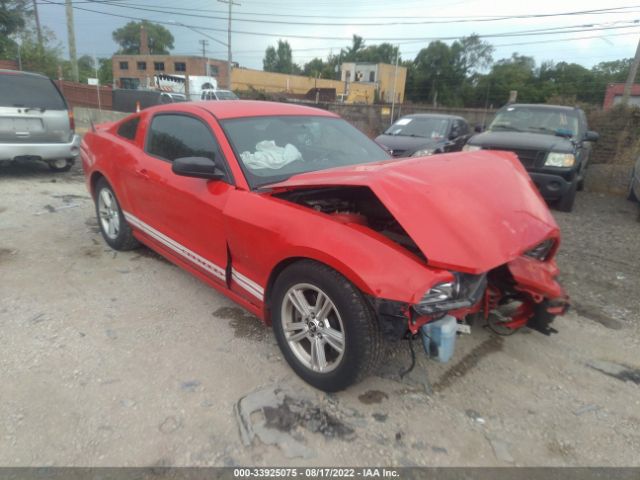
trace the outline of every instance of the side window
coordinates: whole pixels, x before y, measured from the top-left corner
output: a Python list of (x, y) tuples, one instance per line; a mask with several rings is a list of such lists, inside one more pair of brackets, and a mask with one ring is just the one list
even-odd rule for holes
[(169, 161), (184, 157), (204, 157), (212, 159), (219, 150), (213, 134), (204, 123), (190, 116), (175, 114), (160, 114), (153, 118), (148, 135), (146, 149), (147, 153)]
[(463, 136), (468, 134), (470, 130), (470, 128), (467, 122), (462, 120), (459, 121), (460, 127), (460, 135)]
[(140, 117), (138, 116), (121, 124), (117, 131), (117, 133), (119, 136), (129, 140), (135, 140), (136, 135)]

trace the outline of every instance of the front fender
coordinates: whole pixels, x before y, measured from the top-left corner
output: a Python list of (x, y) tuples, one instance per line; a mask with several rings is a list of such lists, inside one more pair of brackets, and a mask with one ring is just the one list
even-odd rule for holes
[(451, 279), (451, 274), (444, 270), (430, 268), (420, 259), (407, 250), (369, 228), (358, 225), (341, 223), (328, 215), (269, 196), (236, 190), (225, 208), (228, 241), (233, 265), (263, 287), (267, 286), (273, 274), (282, 263), (294, 258), (309, 258), (328, 265), (343, 275), (367, 295), (407, 303), (416, 303), (427, 290), (436, 283)]

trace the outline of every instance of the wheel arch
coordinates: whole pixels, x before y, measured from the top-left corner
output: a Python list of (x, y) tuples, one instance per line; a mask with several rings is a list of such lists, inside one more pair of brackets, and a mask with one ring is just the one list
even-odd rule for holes
[(270, 273), (265, 287), (263, 308), (264, 310), (264, 319), (266, 324), (271, 324), (271, 299), (273, 288), (278, 277), (286, 268), (295, 263), (303, 261), (312, 261), (328, 267), (339, 273), (355, 286), (362, 293), (368, 295), (374, 295), (373, 290), (367, 282), (359, 275), (345, 264), (323, 252), (317, 252), (318, 254), (307, 252), (303, 255), (290, 256), (279, 261), (272, 269)]
[(95, 189), (98, 181), (102, 178), (104, 178), (111, 186), (111, 184), (105, 175), (100, 171), (95, 171), (91, 173), (89, 185), (90, 185), (90, 193), (93, 199), (95, 200), (95, 193), (96, 195)]

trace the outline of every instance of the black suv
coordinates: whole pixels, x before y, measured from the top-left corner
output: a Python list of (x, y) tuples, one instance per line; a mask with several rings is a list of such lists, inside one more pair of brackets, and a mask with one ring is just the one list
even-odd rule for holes
[(580, 108), (548, 105), (509, 104), (498, 111), (495, 118), (486, 131), (472, 137), (464, 148), (465, 152), (479, 149), (506, 150), (514, 152), (528, 172), (544, 198), (549, 201), (556, 201), (558, 210), (567, 212), (572, 210), (577, 190), (582, 189), (593, 142), (598, 141), (598, 133), (588, 130), (585, 113)]

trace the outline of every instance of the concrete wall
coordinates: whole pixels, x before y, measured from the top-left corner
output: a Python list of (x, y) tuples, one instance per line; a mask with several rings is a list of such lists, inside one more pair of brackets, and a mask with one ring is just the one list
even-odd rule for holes
[(109, 110), (103, 110), (101, 111), (97, 109), (81, 107), (74, 107), (73, 110), (77, 133), (82, 134), (90, 129), (91, 121), (95, 124), (107, 122), (116, 121), (130, 114), (129, 113), (117, 112)]

